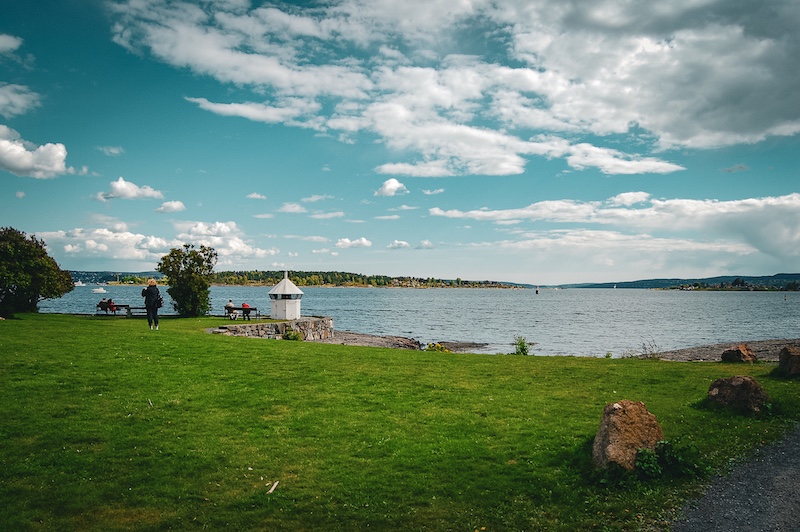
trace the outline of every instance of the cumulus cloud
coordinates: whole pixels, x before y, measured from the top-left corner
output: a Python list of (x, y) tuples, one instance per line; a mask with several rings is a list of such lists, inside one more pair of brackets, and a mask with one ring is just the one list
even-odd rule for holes
[(30, 110), (39, 106), (41, 101), (41, 96), (24, 85), (0, 83), (0, 115), (9, 119), (16, 116), (24, 114)]
[(283, 204), (278, 210), (278, 212), (285, 213), (293, 213), (298, 214), (307, 212), (306, 208), (298, 203), (293, 203), (289, 202)]
[(243, 233), (234, 221), (223, 222), (217, 221), (212, 223), (202, 222), (175, 222), (174, 226), (178, 232), (176, 238), (184, 242), (213, 247), (219, 255), (219, 263), (225, 265), (235, 265), (239, 261), (247, 259), (258, 259), (278, 255), (281, 251), (277, 248), (261, 248), (246, 240)]
[(95, 197), (98, 201), (106, 201), (112, 199), (163, 199), (163, 193), (147, 185), (141, 187), (132, 182), (126, 181), (123, 177), (119, 177), (117, 181), (112, 181), (109, 185), (109, 192), (99, 192)]
[[(628, 3), (605, 1), (590, 6), (547, 0), (535, 4), (507, 1), (371, 3), (354, 0), (304, 7), (290, 5), (250, 7), (246, 4), (223, 2), (195, 4), (130, 0), (112, 3), (114, 41), (135, 53), (148, 53), (164, 63), (252, 91), (240, 101), (214, 102), (202, 96), (186, 98), (200, 108), (220, 115), (313, 129), (351, 143), (364, 132), (392, 149), (408, 151), (409, 159), (378, 164), (376, 172), (421, 177), (473, 174), (505, 175), (522, 173), (531, 157), (562, 158), (575, 170), (595, 168), (607, 174), (671, 173), (682, 168), (653, 153), (674, 148), (706, 148), (756, 142), (771, 137), (800, 133), (800, 104), (795, 96), (800, 79), (794, 64), (800, 48), (798, 4), (770, 0), (745, 13), (721, 0), (708, 0), (699, 9), (694, 2)], [(454, 33), (475, 26), (492, 36), (482, 53), (462, 47)], [(630, 153), (603, 141), (608, 135), (622, 135), (642, 146), (640, 153)], [(574, 139), (562, 150), (543, 150), (535, 137), (542, 135)], [(7, 48), (20, 46), (12, 37)]]
[(335, 247), (340, 248), (348, 249), (348, 248), (371, 247), (373, 243), (364, 237), (361, 237), (355, 240), (351, 240), (348, 238), (341, 238), (336, 242)]
[(75, 170), (66, 167), (66, 162), (67, 151), (64, 145), (59, 143), (50, 143), (38, 146), (21, 138), (18, 132), (0, 123), (0, 169), (8, 171), (17, 175), (42, 179), (52, 178)]
[(167, 201), (162, 204), (156, 211), (162, 213), (171, 213), (180, 212), (186, 210), (185, 205), (180, 201)]
[(433, 243), (429, 240), (425, 239), (425, 240), (420, 241), (419, 245), (418, 243), (417, 249), (432, 249), (435, 247)]
[(395, 240), (386, 247), (389, 249), (408, 249), (411, 247), (409, 243), (404, 241), (399, 240)]
[(256, 192), (253, 192), (245, 196), (249, 199), (266, 200), (267, 196), (264, 195)]
[(0, 34), (0, 55), (9, 55), (16, 51), (22, 44), (23, 40), (20, 38), (12, 35), (4, 34)]
[(380, 188), (374, 192), (374, 196), (394, 196), (400, 194), (404, 194), (408, 193), (408, 190), (403, 183), (402, 183), (395, 178), (390, 178), (384, 182)]

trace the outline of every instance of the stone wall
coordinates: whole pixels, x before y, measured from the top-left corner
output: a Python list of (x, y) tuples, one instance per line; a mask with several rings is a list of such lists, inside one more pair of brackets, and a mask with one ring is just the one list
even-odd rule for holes
[(293, 330), (302, 334), (304, 340), (321, 340), (332, 338), (334, 333), (333, 318), (329, 317), (302, 317), (296, 320), (276, 322), (248, 323), (225, 325), (214, 331), (216, 333), (234, 336), (259, 337), (261, 338), (280, 339), (287, 330)]

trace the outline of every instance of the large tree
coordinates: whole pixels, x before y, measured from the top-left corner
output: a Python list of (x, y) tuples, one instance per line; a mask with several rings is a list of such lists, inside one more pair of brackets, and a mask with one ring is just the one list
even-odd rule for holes
[(213, 273), (213, 269), (217, 260), (217, 253), (212, 247), (200, 246), (199, 250), (190, 244), (186, 244), (181, 248), (174, 248), (158, 262), (157, 270), (166, 276), (170, 287), (166, 290), (172, 299), (175, 311), (184, 316), (200, 316), (210, 310), (210, 299), (209, 290)]
[(61, 270), (55, 260), (48, 255), (43, 241), (10, 227), (0, 228), (0, 316), (10, 317), (16, 312), (34, 312), (38, 310), (38, 302), (45, 299), (58, 298), (74, 289), (74, 283), (68, 271)]

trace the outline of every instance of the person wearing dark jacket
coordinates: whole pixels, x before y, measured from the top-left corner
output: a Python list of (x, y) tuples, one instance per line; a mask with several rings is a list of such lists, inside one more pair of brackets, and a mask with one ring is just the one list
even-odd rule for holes
[(155, 279), (151, 277), (148, 281), (148, 286), (142, 290), (142, 295), (145, 299), (145, 305), (147, 314), (147, 318), (151, 331), (155, 326), (155, 330), (159, 329), (158, 309), (161, 301), (161, 296)]

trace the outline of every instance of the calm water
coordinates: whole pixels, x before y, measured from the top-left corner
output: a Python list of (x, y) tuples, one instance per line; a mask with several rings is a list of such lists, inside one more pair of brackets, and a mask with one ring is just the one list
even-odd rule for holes
[[(725, 342), (800, 337), (800, 293), (762, 292), (697, 292), (620, 289), (597, 289), (533, 290), (471, 289), (429, 289), (323, 288), (303, 287), (302, 315), (333, 316), (335, 328), (370, 334), (407, 336), (426, 343), (440, 341), (469, 341), (489, 344), (483, 353), (513, 353), (514, 335), (521, 336), (535, 343), (530, 352), (539, 355), (603, 356), (610, 351), (615, 357), (630, 351), (641, 352), (643, 343), (664, 350)], [(103, 297), (111, 297), (119, 303), (142, 306), (141, 286), (107, 286), (105, 294), (92, 293), (92, 286), (83, 286), (57, 300), (41, 302), (41, 312), (94, 313), (96, 303)], [(268, 315), (270, 307), (267, 288), (213, 286), (211, 290), (213, 314), (222, 314), (224, 305), (230, 298), (238, 305), (245, 301)], [(164, 310), (172, 308), (164, 287), (160, 287), (166, 300)]]

